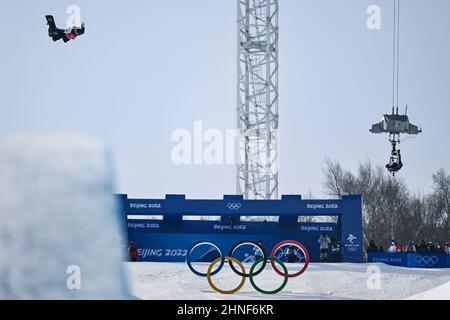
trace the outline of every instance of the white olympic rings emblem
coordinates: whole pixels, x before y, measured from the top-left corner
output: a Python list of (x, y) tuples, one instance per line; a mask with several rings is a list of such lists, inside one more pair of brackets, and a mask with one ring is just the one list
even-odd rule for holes
[(421, 266), (426, 266), (431, 267), (435, 265), (439, 260), (437, 256), (417, 256), (415, 259), (416, 262)]
[(239, 210), (242, 206), (242, 204), (240, 203), (227, 203), (227, 208), (231, 210)]

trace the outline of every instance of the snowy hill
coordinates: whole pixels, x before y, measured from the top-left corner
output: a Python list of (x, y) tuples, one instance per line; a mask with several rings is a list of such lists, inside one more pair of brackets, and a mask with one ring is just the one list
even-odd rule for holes
[[(403, 299), (436, 287), (448, 281), (450, 277), (450, 270), (440, 269), (416, 269), (398, 268), (381, 264), (311, 264), (305, 274), (297, 278), (290, 279), (286, 287), (281, 293), (271, 296), (263, 295), (256, 292), (248, 280), (241, 291), (233, 295), (221, 295), (215, 292), (209, 287), (206, 278), (201, 278), (191, 273), (185, 264), (179, 263), (125, 263), (130, 278), (131, 294), (143, 299), (284, 299), (396, 299)], [(272, 290), (283, 281), (268, 265), (266, 270), (255, 278), (256, 283), (266, 289)], [(229, 289), (237, 285), (240, 279), (227, 266), (212, 279), (221, 288)], [(380, 284), (379, 288), (369, 289), (367, 285), (370, 275), (367, 271), (368, 266), (377, 268), (381, 271)]]

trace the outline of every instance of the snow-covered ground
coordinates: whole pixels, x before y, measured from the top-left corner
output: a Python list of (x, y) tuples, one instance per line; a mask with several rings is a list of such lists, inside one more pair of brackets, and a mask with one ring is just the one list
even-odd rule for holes
[[(176, 300), (187, 299), (195, 300), (200, 299), (298, 299), (404, 299), (440, 286), (447, 283), (447, 285), (436, 291), (430, 298), (450, 299), (450, 287), (448, 283), (450, 279), (450, 269), (413, 269), (394, 267), (382, 264), (311, 264), (306, 272), (298, 278), (289, 279), (287, 286), (283, 291), (275, 295), (262, 295), (255, 291), (248, 280), (241, 291), (233, 295), (223, 295), (216, 293), (210, 288), (206, 279), (194, 275), (185, 264), (181, 263), (125, 263), (132, 295), (142, 299), (172, 299)], [(283, 281), (269, 266), (255, 278), (257, 285), (267, 290), (273, 290)], [(227, 265), (212, 279), (219, 288), (230, 289), (239, 283), (240, 277), (234, 274)], [(380, 270), (379, 283), (376, 276), (373, 276), (373, 270)], [(288, 267), (291, 273), (295, 271), (292, 267)], [(250, 266), (246, 265), (247, 271)]]
[(424, 292), (418, 294), (408, 298), (408, 300), (450, 300), (450, 279), (449, 281), (442, 285)]

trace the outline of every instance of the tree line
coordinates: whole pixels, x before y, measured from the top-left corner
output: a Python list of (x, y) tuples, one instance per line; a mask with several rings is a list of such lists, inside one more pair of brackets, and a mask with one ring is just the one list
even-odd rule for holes
[(386, 172), (384, 167), (374, 165), (368, 160), (360, 163), (356, 173), (343, 169), (339, 162), (326, 159), (326, 166), (323, 171), (324, 175), (323, 187), (326, 194), (333, 197), (339, 198), (343, 195), (350, 194), (361, 194), (363, 203), (363, 229), (364, 241), (366, 248), (371, 238), (379, 245), (387, 246), (394, 239), (400, 243), (405, 244), (411, 241), (418, 243), (422, 240), (438, 243), (445, 243), (450, 241), (450, 176), (444, 168), (432, 174), (432, 189), (426, 194), (419, 194), (411, 192), (402, 178), (394, 177)]

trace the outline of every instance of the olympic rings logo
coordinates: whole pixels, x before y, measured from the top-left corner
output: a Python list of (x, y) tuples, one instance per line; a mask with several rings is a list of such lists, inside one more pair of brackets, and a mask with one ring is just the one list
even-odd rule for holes
[[(309, 264), (309, 254), (305, 246), (299, 242), (294, 240), (285, 240), (274, 246), (268, 257), (263, 247), (258, 243), (254, 241), (241, 241), (232, 246), (228, 256), (224, 256), (220, 248), (216, 245), (208, 241), (202, 241), (194, 243), (188, 251), (186, 261), (189, 268), (196, 275), (207, 278), (208, 283), (212, 289), (221, 294), (233, 294), (239, 291), (244, 285), (247, 277), (251, 284), (256, 291), (263, 294), (275, 294), (283, 290), (287, 284), (289, 278), (297, 277), (305, 272)], [(206, 273), (202, 273), (196, 270), (192, 265), (191, 257), (193, 250), (202, 245), (210, 245), (219, 252), (220, 257), (216, 259), (210, 264)], [(255, 284), (254, 277), (263, 271), (268, 260), (276, 273), (284, 278), (283, 283), (277, 288), (270, 291), (262, 289)], [(217, 287), (212, 281), (212, 277), (219, 272), (223, 267), (227, 260), (232, 271), (240, 276), (241, 280), (237, 287), (230, 290), (224, 290)], [(304, 260), (302, 268), (297, 272), (290, 274), (286, 266), (280, 259), (284, 252), (276, 254), (281, 248), (288, 245), (290, 249), (295, 247), (303, 253)], [(258, 258), (252, 265), (247, 274), (244, 266), (241, 261), (233, 257), (233, 255), (237, 249), (245, 245), (253, 245), (261, 253), (262, 257)], [(299, 256), (294, 249), (294, 254), (297, 259)], [(218, 264), (217, 268), (213, 271), (213, 268)], [(235, 263), (239, 268), (239, 271), (234, 265)], [(281, 267), (282, 271), (276, 266), (278, 265)]]
[(231, 210), (239, 210), (242, 206), (242, 204), (240, 203), (227, 203), (227, 208)]
[(424, 267), (426, 266), (431, 267), (435, 265), (439, 260), (437, 256), (416, 256), (415, 260), (420, 266)]

